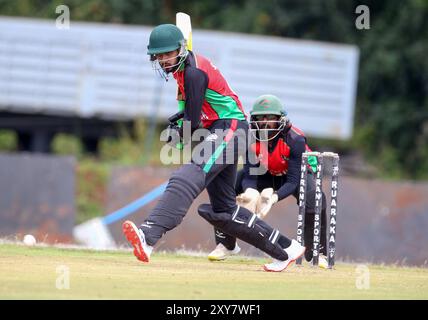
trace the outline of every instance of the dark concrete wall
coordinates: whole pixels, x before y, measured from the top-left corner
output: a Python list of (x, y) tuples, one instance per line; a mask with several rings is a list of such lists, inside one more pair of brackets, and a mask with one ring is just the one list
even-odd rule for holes
[(75, 162), (73, 158), (28, 154), (0, 154), (0, 237), (11, 239), (19, 238), (28, 233), (34, 235), (38, 241), (44, 241), (48, 243), (63, 242), (72, 242), (72, 232), (75, 222)]

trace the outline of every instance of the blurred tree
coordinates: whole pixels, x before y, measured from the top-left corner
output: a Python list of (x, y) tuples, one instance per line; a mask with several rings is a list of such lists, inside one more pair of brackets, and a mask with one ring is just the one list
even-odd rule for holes
[(52, 141), (51, 145), (52, 153), (60, 155), (73, 155), (78, 158), (82, 157), (83, 151), (83, 147), (81, 142), (79, 138), (72, 135), (66, 134), (56, 134)]
[(16, 133), (12, 131), (8, 130), (0, 130), (0, 152), (5, 151), (16, 151), (18, 148), (18, 138)]

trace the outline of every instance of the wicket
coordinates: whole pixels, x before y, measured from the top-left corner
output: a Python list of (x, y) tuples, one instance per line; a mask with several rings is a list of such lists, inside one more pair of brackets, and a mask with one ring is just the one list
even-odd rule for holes
[[(318, 266), (320, 244), (321, 226), (322, 194), (322, 181), (324, 165), (324, 158), (332, 158), (331, 197), (329, 220), (329, 228), (327, 240), (328, 266), (330, 269), (334, 266), (334, 262), (336, 249), (336, 231), (337, 209), (338, 176), (339, 172), (339, 154), (331, 152), (307, 152), (302, 154), (302, 158), (299, 193), (299, 206), (297, 232), (297, 241), (304, 246), (304, 233), (305, 219), (306, 199), (307, 181), (308, 159), (311, 155), (317, 157), (317, 166), (315, 184), (316, 184), (315, 197), (315, 212), (314, 221), (313, 244), (313, 253), (312, 266)], [(295, 261), (297, 265), (302, 263), (302, 257)]]

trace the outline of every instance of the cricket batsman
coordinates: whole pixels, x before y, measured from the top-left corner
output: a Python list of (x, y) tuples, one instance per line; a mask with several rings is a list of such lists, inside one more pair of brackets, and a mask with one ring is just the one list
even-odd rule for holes
[[(172, 174), (164, 193), (151, 213), (138, 228), (132, 221), (125, 221), (122, 226), (126, 238), (133, 247), (136, 258), (143, 262), (149, 262), (153, 247), (165, 233), (179, 225), (195, 198), (206, 188), (211, 202), (198, 207), (198, 213), (217, 229), (234, 237), (242, 240), (258, 248), (275, 259), (272, 263), (264, 265), (265, 271), (282, 271), (291, 263), (303, 255), (306, 249), (295, 240), (290, 240), (247, 209), (236, 204), (235, 182), (239, 155), (245, 155), (247, 142), (248, 123), (238, 96), (232, 91), (220, 72), (207, 58), (196, 54), (186, 48), (186, 42), (180, 29), (172, 24), (163, 24), (154, 28), (150, 35), (147, 53), (159, 72), (166, 78), (171, 74), (177, 82), (179, 103), (184, 103), (184, 122), (189, 122), (192, 132), (201, 126), (211, 133), (201, 142), (204, 152), (202, 159), (192, 154), (191, 162), (183, 165)], [(183, 130), (177, 130), (178, 136), (184, 144)], [(216, 129), (226, 134), (218, 135)]]
[[(306, 139), (302, 131), (292, 125), (280, 100), (272, 95), (263, 95), (257, 98), (250, 113), (250, 129), (255, 139), (249, 151), (258, 159), (258, 163), (247, 162), (244, 167), (238, 174), (236, 185), (237, 202), (262, 218), (266, 216), (273, 205), (291, 195), (295, 197), (298, 205), (299, 197), (300, 169), (303, 152), (311, 151), (306, 143)], [(313, 235), (315, 208), (315, 193), (314, 172), (316, 168), (316, 158), (310, 158), (310, 164), (307, 177), (307, 197), (306, 202), (304, 240), (307, 247), (304, 258), (308, 261), (312, 260)], [(224, 259), (231, 254), (237, 254), (236, 238), (215, 229), (215, 239), (218, 246), (208, 256), (209, 260), (215, 261)], [(323, 194), (321, 221), (321, 253), (326, 255), (326, 205), (325, 194)], [(265, 166), (267, 172), (262, 175), (251, 175), (250, 168), (259, 165)], [(328, 268), (326, 256), (319, 255), (319, 267)]]

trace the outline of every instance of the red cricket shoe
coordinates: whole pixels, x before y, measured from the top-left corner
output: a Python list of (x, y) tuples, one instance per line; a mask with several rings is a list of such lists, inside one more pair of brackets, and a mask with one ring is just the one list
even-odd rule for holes
[(134, 250), (134, 254), (137, 258), (139, 260), (143, 262), (149, 262), (149, 260), (153, 247), (148, 245), (145, 240), (144, 234), (142, 230), (136, 227), (134, 223), (130, 221), (125, 221), (122, 225), (122, 229), (125, 236), (128, 242), (133, 246)]

